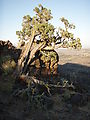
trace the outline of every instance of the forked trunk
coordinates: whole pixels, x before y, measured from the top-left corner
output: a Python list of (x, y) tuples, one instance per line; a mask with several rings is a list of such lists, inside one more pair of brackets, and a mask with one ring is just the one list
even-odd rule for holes
[(25, 66), (24, 67), (23, 71), (21, 72), (26, 72), (27, 68), (29, 65), (36, 52), (44, 47), (46, 45), (43, 43), (39, 43), (41, 44), (36, 44), (32, 50), (30, 52), (29, 58)]
[(31, 60), (37, 51), (45, 46), (45, 44), (43, 43), (37, 44), (32, 48), (33, 43), (35, 38), (35, 31), (33, 31), (31, 38), (27, 44), (23, 47), (20, 57), (18, 61), (18, 70), (19, 74), (23, 74), (21, 73), (26, 72), (27, 68), (30, 63)]
[(29, 58), (30, 50), (31, 49), (34, 39), (35, 35), (35, 31), (33, 31), (31, 38), (30, 40), (29, 38), (29, 41), (24, 47), (22, 50), (20, 57), (18, 61), (18, 71), (20, 75), (21, 73), (22, 75), (23, 69), (25, 66), (25, 65), (27, 62), (28, 56)]

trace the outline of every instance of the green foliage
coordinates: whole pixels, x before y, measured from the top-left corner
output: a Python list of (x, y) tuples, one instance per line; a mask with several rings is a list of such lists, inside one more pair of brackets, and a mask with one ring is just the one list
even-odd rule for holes
[(45, 62), (47, 62), (51, 60), (57, 61), (57, 57), (56, 59), (57, 55), (54, 51), (49, 52), (51, 51), (41, 51), (42, 54), (41, 59), (42, 60)]
[[(22, 30), (18, 31), (16, 31), (16, 35), (17, 34), (20, 41), (19, 40), (19, 45), (20, 47), (25, 45), (25, 41), (27, 41), (28, 42), (31, 38), (32, 32), (35, 31), (35, 36), (34, 36), (35, 38), (33, 42), (38, 43), (44, 42), (45, 44), (45, 46), (51, 46), (52, 42), (54, 42), (56, 44), (59, 39), (60, 42), (58, 43), (62, 43), (62, 47), (70, 47), (77, 48), (77, 47), (81, 48), (81, 44), (80, 41), (76, 40), (76, 38), (74, 38), (74, 34), (71, 32), (70, 31), (70, 30), (75, 29), (75, 25), (70, 23), (69, 22), (68, 20), (63, 17), (60, 20), (64, 23), (65, 27), (65, 29), (61, 28), (59, 28), (59, 33), (58, 31), (56, 36), (54, 33), (55, 33), (55, 29), (53, 25), (48, 22), (53, 18), (51, 14), (51, 10), (48, 9), (44, 7), (40, 4), (39, 3), (38, 7), (36, 7), (34, 8), (35, 16), (31, 17), (30, 15), (27, 15), (23, 17), (22, 26)], [(72, 45), (74, 41), (75, 43), (76, 41), (75, 45)], [(73, 47), (74, 46), (76, 47)]]
[(68, 30), (66, 29), (75, 29), (75, 25), (74, 24), (70, 24), (68, 20), (63, 17), (62, 16), (61, 21), (64, 23), (66, 31)]
[(63, 42), (62, 47), (67, 47), (65, 48), (71, 47), (75, 49), (79, 49), (77, 48), (81, 49), (82, 46), (79, 38), (75, 39), (77, 38), (74, 38), (74, 34), (70, 32), (69, 31), (69, 30), (74, 29), (75, 29), (75, 25), (74, 24), (70, 24), (68, 20), (63, 17), (60, 19), (64, 24), (65, 25), (65, 29), (59, 28), (59, 30), (61, 37), (61, 42), (62, 44)]
[(46, 22), (45, 23), (52, 19), (53, 18), (51, 14), (51, 10), (49, 10), (46, 8), (45, 8), (40, 4), (39, 3), (39, 7), (35, 7), (34, 11), (36, 12), (36, 17), (40, 23)]
[(81, 43), (79, 38), (78, 38), (76, 39), (75, 39), (69, 43), (69, 47), (76, 49), (81, 49), (82, 47)]
[(60, 31), (61, 37), (65, 39), (67, 38), (69, 41), (69, 39), (73, 39), (74, 37), (73, 33), (71, 33), (70, 34), (69, 29), (75, 29), (75, 25), (69, 23), (69, 21), (63, 17), (62, 16), (61, 20), (64, 24), (65, 26), (65, 30), (61, 28), (59, 29)]
[(52, 17), (51, 14), (51, 10), (49, 10), (46, 8), (44, 8), (40, 3), (38, 7), (35, 7), (34, 12), (36, 13), (35, 16), (31, 17), (30, 15), (27, 15), (23, 17), (22, 30), (20, 31), (16, 31), (16, 33), (18, 36), (21, 42), (23, 41), (27, 41), (29, 40), (31, 36), (33, 31), (35, 31), (35, 39), (36, 41), (36, 36), (40, 37), (39, 38), (39, 42), (46, 42), (46, 45), (50, 45), (53, 40), (54, 42), (54, 37), (53, 39), (54, 33), (54, 26), (49, 23), (49, 19), (50, 21)]

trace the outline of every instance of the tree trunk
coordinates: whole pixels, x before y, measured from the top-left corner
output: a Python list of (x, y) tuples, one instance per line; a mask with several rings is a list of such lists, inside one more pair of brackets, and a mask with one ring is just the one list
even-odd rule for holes
[(30, 53), (30, 50), (32, 46), (34, 39), (35, 35), (35, 31), (33, 31), (31, 38), (29, 41), (22, 50), (20, 57), (20, 59), (18, 61), (18, 72), (22, 73), (22, 70), (25, 64), (25, 62), (26, 62), (28, 57)]
[(36, 44), (32, 50), (30, 51), (30, 55), (26, 65), (25, 66), (23, 72), (26, 72), (27, 68), (31, 61), (31, 60), (37, 51), (43, 48), (45, 45), (44, 43), (39, 43), (41, 44)]
[(27, 68), (30, 63), (31, 60), (37, 51), (45, 46), (45, 43), (44, 42), (39, 44), (34, 45), (34, 46), (33, 48), (33, 44), (36, 34), (35, 36), (35, 31), (34, 29), (31, 37), (31, 38), (27, 44), (23, 47), (20, 57), (18, 61), (18, 73), (21, 74), (26, 72)]

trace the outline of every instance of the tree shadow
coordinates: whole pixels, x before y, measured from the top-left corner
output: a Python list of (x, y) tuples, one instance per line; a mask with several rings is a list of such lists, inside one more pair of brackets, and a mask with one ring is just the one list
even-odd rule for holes
[(90, 67), (83, 65), (72, 63), (67, 63), (63, 65), (59, 65), (58, 68), (59, 75), (64, 78), (70, 81), (71, 82), (76, 83), (80, 85), (82, 85), (88, 87), (86, 88), (90, 90)]

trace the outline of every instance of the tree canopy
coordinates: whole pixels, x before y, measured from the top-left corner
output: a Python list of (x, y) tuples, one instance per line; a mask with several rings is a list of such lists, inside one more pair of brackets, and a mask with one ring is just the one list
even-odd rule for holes
[(30, 35), (31, 36), (33, 31), (35, 31), (35, 36), (33, 36), (37, 39), (34, 39), (34, 43), (35, 41), (40, 43), (41, 42), (45, 42), (47, 46), (48, 45), (51, 45), (51, 42), (54, 41), (54, 29), (55, 29), (53, 25), (48, 22), (53, 18), (51, 14), (51, 10), (49, 10), (46, 8), (44, 8), (40, 3), (38, 7), (35, 7), (34, 12), (36, 13), (35, 16), (31, 17), (30, 15), (27, 15), (23, 17), (22, 29), (21, 31), (17, 31), (16, 33), (18, 36), (21, 42), (24, 41), (28, 41), (30, 39)]
[(48, 9), (44, 7), (40, 4), (39, 3), (38, 7), (36, 7), (32, 10), (35, 12), (35, 16), (31, 17), (30, 15), (27, 15), (23, 17), (22, 28), (22, 30), (18, 31), (16, 31), (16, 33), (18, 36), (20, 40), (19, 44), (19, 48), (20, 46), (25, 44), (25, 40), (26, 41), (28, 42), (31, 37), (33, 30), (35, 33), (34, 38), (35, 38), (33, 42), (39, 43), (44, 42), (45, 44), (45, 46), (51, 46), (52, 44), (52, 42), (56, 44), (62, 44), (61, 47), (72, 47), (76, 49), (77, 47), (80, 48), (82, 47), (80, 42), (80, 38), (74, 38), (74, 34), (68, 31), (74, 29), (75, 29), (75, 25), (70, 23), (69, 22), (68, 20), (63, 17), (60, 20), (64, 23), (65, 29), (64, 29), (60, 27), (59, 26), (59, 31), (57, 31), (57, 35), (55, 35), (55, 29), (56, 29), (50, 22), (50, 21), (53, 17), (52, 18), (51, 10)]

